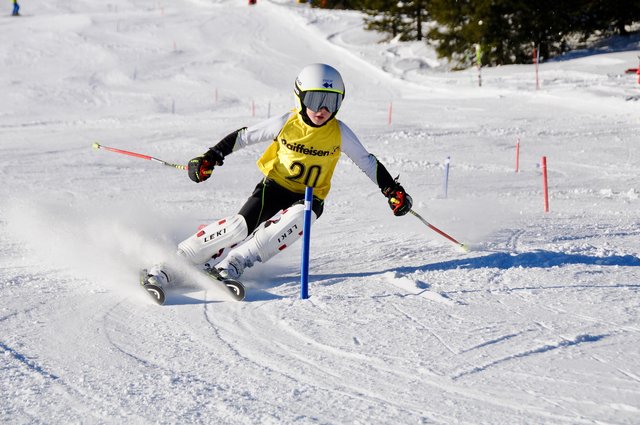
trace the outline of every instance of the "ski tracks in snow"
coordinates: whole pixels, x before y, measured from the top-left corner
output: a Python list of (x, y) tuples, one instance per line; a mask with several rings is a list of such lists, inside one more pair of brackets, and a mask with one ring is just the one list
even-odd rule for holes
[[(232, 385), (224, 378), (233, 368), (234, 358), (229, 364), (229, 356), (219, 340), (210, 338), (210, 334), (202, 334), (202, 320), (187, 311), (166, 306), (160, 310), (153, 304), (133, 313), (130, 303), (118, 303), (105, 317), (104, 331), (111, 348), (111, 363), (118, 363), (123, 373), (130, 376), (124, 379), (127, 385), (111, 396), (117, 398), (125, 417), (134, 413), (150, 422), (156, 422), (159, 417), (173, 418), (179, 422), (202, 423), (205, 418), (216, 418), (229, 423), (242, 414), (242, 406), (234, 400), (244, 398), (242, 390)], [(124, 378), (118, 377), (116, 383)]]
[[(4, 352), (5, 363), (2, 367), (11, 380), (20, 390), (12, 394), (11, 388), (0, 388), (3, 400), (13, 400), (12, 408), (0, 411), (0, 420), (5, 415), (9, 415), (6, 423), (12, 423), (11, 417), (29, 417), (36, 422), (45, 417), (52, 423), (86, 422), (105, 423), (117, 416), (113, 410), (113, 404), (102, 394), (88, 389), (102, 373), (98, 355), (93, 357), (89, 354), (96, 345), (92, 342), (93, 322), (80, 323), (74, 327), (67, 326), (68, 315), (73, 313), (66, 309), (52, 311), (50, 305), (44, 303), (28, 309), (7, 320), (17, 320), (30, 326), (22, 326), (26, 333), (22, 335), (12, 335), (12, 339), (20, 341), (19, 346), (13, 346), (0, 341), (0, 352)], [(34, 351), (32, 339), (36, 339), (41, 346)], [(105, 308), (96, 305), (94, 311), (99, 312)], [(57, 407), (52, 409), (50, 405), (53, 399)], [(128, 417), (132, 419), (137, 417), (132, 413)]]
[[(321, 412), (327, 417), (326, 406), (317, 406), (312, 400), (331, 400), (333, 420), (339, 422), (347, 411), (362, 410), (363, 419), (375, 412), (374, 417), (395, 416), (407, 418), (419, 417), (435, 422), (443, 422), (442, 414), (432, 415), (415, 401), (398, 399), (389, 395), (405, 392), (407, 376), (398, 376), (393, 369), (385, 366), (386, 360), (358, 352), (358, 347), (363, 345), (357, 336), (350, 337), (352, 350), (320, 342), (313, 337), (313, 332), (284, 317), (274, 317), (269, 314), (269, 306), (244, 303), (232, 315), (223, 317), (215, 311), (215, 307), (205, 309), (205, 314), (213, 332), (241, 362), (242, 368), (247, 368), (260, 375), (268, 375), (274, 384), (269, 391), (275, 391), (274, 398), (285, 399), (296, 398), (290, 402), (301, 403), (304, 396), (310, 404), (303, 410), (313, 417), (313, 411)], [(298, 311), (303, 306), (299, 302), (282, 300)], [(318, 305), (310, 301), (311, 307), (317, 309)], [(360, 382), (362, 386), (354, 386), (352, 382)], [(283, 411), (281, 415), (291, 414)]]
[[(505, 363), (509, 361), (530, 356), (535, 354), (546, 353), (553, 350), (565, 347), (569, 347), (584, 343), (599, 341), (609, 335), (580, 335), (571, 340), (564, 339), (558, 342), (544, 345), (494, 360), (484, 365), (475, 367), (472, 369), (460, 372), (451, 377), (455, 380), (468, 375), (485, 371), (492, 367)], [(496, 343), (498, 340), (492, 342), (489, 344), (481, 344), (484, 346)], [(500, 338), (499, 340), (505, 340), (509, 338)]]
[[(357, 412), (364, 422), (369, 418), (393, 420), (403, 423), (417, 419), (438, 423), (450, 423), (455, 420), (446, 407), (452, 401), (480, 410), (488, 402), (517, 423), (523, 411), (527, 417), (545, 418), (560, 423), (584, 423), (574, 416), (548, 412), (539, 402), (525, 399), (512, 401), (509, 393), (499, 389), (484, 391), (469, 387), (463, 378), (470, 378), (473, 373), (460, 373), (456, 376), (446, 370), (448, 361), (489, 346), (519, 336), (513, 334), (464, 350), (452, 346), (448, 337), (435, 330), (441, 321), (429, 326), (424, 322), (430, 318), (428, 310), (416, 315), (421, 297), (411, 299), (410, 305), (406, 305), (407, 297), (382, 301), (374, 297), (366, 300), (317, 295), (306, 301), (284, 299), (277, 301), (234, 304), (208, 304), (204, 306), (204, 315), (214, 338), (224, 345), (237, 366), (236, 373), (245, 374), (248, 381), (253, 375), (268, 376), (272, 383), (267, 390), (273, 393), (274, 399), (294, 403), (312, 419), (317, 412), (327, 419), (327, 405), (338, 423), (342, 414)], [(442, 360), (422, 358), (420, 347), (430, 342), (425, 333), (444, 348)], [(345, 304), (354, 304), (354, 323), (343, 323), (333, 309), (343, 309)], [(416, 340), (413, 344), (403, 341), (403, 347), (414, 347), (410, 352), (398, 353), (389, 348), (395, 338)], [(389, 320), (382, 334), (379, 327), (375, 327), (375, 335), (370, 334), (367, 325), (369, 320)], [(277, 414), (280, 420), (289, 420), (294, 413), (283, 407)], [(494, 365), (477, 366), (465, 361), (469, 370), (479, 373)], [(375, 319), (361, 315), (359, 311), (377, 311)], [(335, 328), (333, 339), (327, 339), (326, 328)], [(440, 309), (449, 308), (445, 303), (426, 303)], [(324, 400), (324, 409), (317, 406), (317, 400)], [(586, 336), (575, 343), (588, 342)], [(403, 327), (394, 327), (401, 322)]]

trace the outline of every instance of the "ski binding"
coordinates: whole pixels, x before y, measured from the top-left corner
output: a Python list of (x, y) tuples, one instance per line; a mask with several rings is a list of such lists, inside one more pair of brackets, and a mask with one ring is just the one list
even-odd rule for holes
[(222, 283), (226, 286), (229, 291), (231, 295), (236, 301), (240, 301), (244, 300), (246, 293), (244, 285), (239, 281), (234, 279), (226, 278), (220, 275), (219, 271), (214, 267), (210, 267), (206, 266), (203, 271), (206, 274), (212, 278)]

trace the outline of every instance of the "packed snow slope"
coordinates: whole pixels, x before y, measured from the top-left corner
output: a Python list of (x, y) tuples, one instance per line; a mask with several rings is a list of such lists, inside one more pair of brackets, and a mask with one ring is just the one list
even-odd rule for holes
[[(640, 178), (640, 84), (623, 70), (638, 66), (639, 37), (600, 46), (540, 65), (540, 90), (536, 90), (533, 65), (482, 69), (482, 88), (477, 85), (477, 69), (450, 73), (425, 44), (377, 43), (379, 36), (362, 30), (362, 16), (356, 12), (315, 10), (291, 1), (260, 1), (252, 8), (245, 1), (33, 0), (22, 4), (22, 18), (0, 17), (0, 200), (0, 424), (149, 423), (298, 424), (638, 424), (640, 416)], [(268, 264), (259, 264), (246, 273), (247, 301), (235, 303), (208, 281), (170, 288), (166, 306), (155, 305), (137, 285), (138, 269), (161, 261), (200, 225), (236, 213), (260, 178), (255, 161), (267, 145), (254, 146), (229, 156), (209, 181), (196, 185), (183, 172), (142, 159), (91, 149), (94, 142), (184, 164), (230, 132), (293, 108), (293, 80), (304, 64), (327, 61), (342, 72), (348, 92), (339, 115), (414, 197), (414, 209), (434, 225), (473, 248), (466, 254), (411, 216), (394, 218), (378, 188), (346, 158), (339, 163), (323, 216), (312, 228), (310, 299), (299, 300), (300, 247), (294, 245)], [(547, 157), (550, 211), (544, 213), (540, 160)], [(445, 160), (451, 158), (446, 198), (444, 191)], [(520, 140), (519, 173), (515, 172), (515, 145)]]

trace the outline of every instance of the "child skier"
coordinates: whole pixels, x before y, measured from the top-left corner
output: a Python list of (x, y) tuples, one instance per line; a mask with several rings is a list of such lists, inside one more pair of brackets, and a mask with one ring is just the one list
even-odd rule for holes
[[(341, 152), (345, 153), (381, 190), (388, 200), (393, 213), (398, 216), (406, 214), (412, 208), (412, 199), (379, 161), (364, 148), (354, 133), (342, 122), (335, 118), (345, 94), (345, 88), (341, 76), (337, 70), (327, 64), (311, 64), (302, 69), (294, 84), (297, 109), (275, 118), (232, 132), (203, 154), (188, 162), (188, 175), (196, 184), (208, 180), (215, 166), (221, 166), (225, 157), (246, 146), (265, 141), (272, 141), (257, 163), (264, 176), (239, 212), (205, 227), (178, 245), (178, 255), (197, 265), (205, 265), (205, 270), (212, 270), (211, 265), (223, 258), (211, 275), (235, 280), (256, 262), (265, 262), (300, 238), (303, 226), (305, 186), (313, 186), (312, 222), (322, 214), (324, 201), (330, 189), (330, 182)], [(162, 287), (177, 277), (169, 264), (149, 269), (148, 283)]]

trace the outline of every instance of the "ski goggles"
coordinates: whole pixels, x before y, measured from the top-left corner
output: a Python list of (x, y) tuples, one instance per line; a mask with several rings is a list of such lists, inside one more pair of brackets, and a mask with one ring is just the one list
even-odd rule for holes
[(323, 91), (308, 91), (303, 93), (302, 101), (305, 106), (315, 112), (319, 112), (322, 108), (326, 108), (330, 113), (334, 113), (339, 110), (343, 98), (343, 94), (335, 92)]

